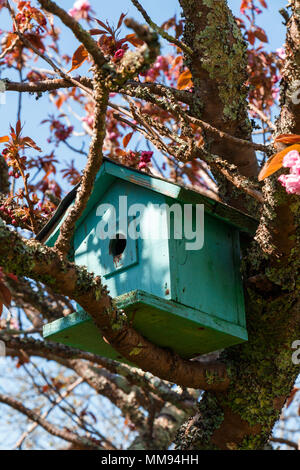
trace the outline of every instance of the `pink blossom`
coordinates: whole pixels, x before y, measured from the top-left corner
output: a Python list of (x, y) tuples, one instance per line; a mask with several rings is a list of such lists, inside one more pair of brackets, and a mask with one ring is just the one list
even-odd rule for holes
[(153, 66), (154, 69), (159, 69), (166, 68), (166, 67), (168, 64), (164, 56), (158, 56)]
[(300, 160), (300, 156), (298, 151), (294, 150), (292, 151), (291, 151), (287, 154), (285, 156), (283, 160), (283, 167), (292, 169), (293, 171), (293, 167), (298, 164), (299, 166)]
[(147, 168), (149, 163), (150, 163), (153, 156), (153, 152), (151, 151), (142, 151), (141, 154), (140, 161), (138, 167), (140, 170), (145, 169)]
[(288, 193), (300, 195), (300, 156), (299, 152), (295, 151), (290, 151), (284, 158), (283, 163), (283, 167), (290, 169), (290, 174), (286, 175), (281, 175), (278, 180), (285, 188)]
[(124, 49), (120, 49), (116, 51), (114, 55), (114, 60), (119, 60), (123, 58), (125, 51)]
[(157, 75), (157, 73), (155, 69), (154, 68), (150, 68), (147, 73), (146, 75), (148, 79), (152, 80), (156, 80), (155, 79)]
[(91, 9), (91, 6), (88, 0), (77, 0), (74, 4), (72, 9), (69, 10), (69, 15), (78, 20), (81, 19), (86, 19), (88, 18), (88, 14)]
[(140, 162), (138, 166), (139, 171), (140, 170), (145, 169), (147, 168), (147, 164), (144, 162)]
[(82, 118), (82, 121), (87, 123), (89, 125), (87, 126), (93, 127), (94, 121), (94, 115), (88, 115), (90, 116), (86, 116)]
[(115, 132), (111, 132), (108, 134), (108, 138), (111, 140), (116, 140), (118, 138), (118, 134)]
[(300, 177), (299, 175), (295, 175), (289, 174), (291, 175), (281, 175), (278, 180), (285, 188), (287, 192), (288, 193), (293, 194), (300, 195)]
[(285, 60), (286, 58), (286, 52), (284, 47), (280, 47), (282, 48), (278, 48), (276, 51), (276, 52), (280, 59)]
[(15, 330), (19, 330), (19, 326), (18, 322), (16, 318), (11, 318), (10, 323), (10, 328), (11, 328)]

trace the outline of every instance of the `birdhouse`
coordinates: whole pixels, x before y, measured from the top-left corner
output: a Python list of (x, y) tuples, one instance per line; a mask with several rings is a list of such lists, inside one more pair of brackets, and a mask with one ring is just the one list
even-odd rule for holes
[[(190, 358), (227, 347), (247, 340), (247, 335), (240, 263), (240, 234), (253, 234), (257, 226), (256, 220), (222, 203), (200, 193), (151, 175), (105, 160), (97, 176), (92, 194), (82, 216), (78, 221), (72, 243), (72, 254), (75, 264), (87, 267), (89, 272), (100, 275), (119, 309), (123, 309), (137, 331), (152, 342), (164, 348), (169, 348), (184, 358)], [(89, 315), (78, 306), (78, 311), (44, 326), (44, 337), (48, 340), (61, 343), (120, 361), (126, 362), (102, 337)], [(37, 237), (49, 246), (53, 246), (58, 236), (61, 225), (75, 199), (76, 187), (61, 203), (53, 217)]]

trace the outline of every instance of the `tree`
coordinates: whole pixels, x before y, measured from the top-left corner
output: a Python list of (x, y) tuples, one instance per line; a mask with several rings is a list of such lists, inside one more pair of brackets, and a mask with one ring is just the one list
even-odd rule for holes
[[(12, 300), (32, 326), (25, 330), (9, 317), (2, 324), (0, 336), (5, 342), (8, 356), (17, 357), (20, 369), (26, 369), (34, 357), (50, 360), (64, 367), (60, 381), (50, 381), (43, 373), (44, 386), (34, 383), (39, 394), (46, 396), (54, 407), (64, 401), (60, 387), (67, 387), (63, 394), (70, 395), (75, 387), (84, 382), (120, 409), (134, 435), (130, 449), (166, 449), (174, 441), (178, 449), (264, 449), (286, 401), (290, 402), (298, 393), (294, 386), (300, 368), (292, 360), (292, 345), (300, 339), (299, 230), (300, 202), (299, 166), (300, 122), (299, 88), (300, 66), (300, 0), (290, 0), (288, 8), (281, 11), (287, 30), (285, 50), (269, 53), (264, 48), (267, 38), (265, 31), (256, 24), (257, 17), (267, 6), (265, 0), (242, 0), (240, 18), (235, 18), (225, 0), (179, 0), (183, 15), (182, 19), (172, 18), (159, 26), (151, 19), (138, 0), (130, 0), (146, 20), (145, 26), (121, 14), (116, 28), (96, 18), (89, 1), (77, 1), (69, 13), (51, 0), (38, 0), (35, 7), (32, 1), (0, 2), (1, 13), (9, 12), (13, 28), (3, 32), (1, 65), (8, 74), (16, 69), (21, 79), (17, 82), (4, 77), (6, 93), (19, 92), (18, 122), (0, 139), (4, 147), (0, 178), (1, 199), (0, 252), (1, 278), (0, 293), (3, 305), (9, 306)], [(101, 279), (69, 261), (67, 257), (76, 222), (85, 208), (104, 155), (139, 170), (157, 172), (176, 181), (189, 183), (249, 214), (256, 213), (260, 224), (254, 239), (245, 241), (243, 252), (243, 271), (249, 339), (247, 343), (190, 362), (151, 343), (141, 336), (117, 310)], [(95, 355), (37, 339), (42, 323), (73, 312), (75, 301), (91, 315), (98, 330), (121, 355), (132, 361), (131, 349), (138, 348), (140, 353), (134, 356), (135, 369)], [(32, 409), (10, 394), (0, 393), (0, 401), (24, 415), (51, 434), (67, 441), (72, 449), (113, 449), (116, 445), (111, 437), (104, 436), (86, 421), (89, 411), (67, 410), (76, 421), (72, 428), (52, 423), (47, 414)], [(44, 123), (50, 126), (49, 149), (43, 154), (33, 130), (30, 136), (22, 135), (22, 95), (29, 92), (38, 98), (46, 92), (60, 114), (45, 116)], [(63, 190), (56, 175), (59, 168), (65, 181), (73, 185), (80, 181), (75, 203), (63, 224), (55, 248), (48, 248), (33, 237), (49, 218), (59, 203)], [(86, 159), (82, 173), (70, 161), (65, 169), (56, 156), (58, 146), (63, 144)], [(71, 58), (63, 53), (57, 20), (81, 43)], [(78, 118), (77, 108), (84, 111), (81, 138), (90, 140), (88, 152), (74, 144), (72, 119)], [(275, 124), (271, 118), (280, 76), (280, 114)], [(172, 51), (160, 56), (160, 44), (164, 41), (172, 45)], [(142, 146), (128, 151), (139, 133), (143, 137)], [(89, 65), (86, 76), (72, 74), (85, 63)], [(251, 136), (259, 129), (264, 143), (254, 143)], [(154, 158), (150, 144), (160, 152), (161, 159)], [(132, 31), (121, 38), (124, 25)], [(70, 116), (60, 111), (65, 104)], [(90, 29), (82, 28), (81, 19)], [(42, 69), (44, 61), (50, 69)]]

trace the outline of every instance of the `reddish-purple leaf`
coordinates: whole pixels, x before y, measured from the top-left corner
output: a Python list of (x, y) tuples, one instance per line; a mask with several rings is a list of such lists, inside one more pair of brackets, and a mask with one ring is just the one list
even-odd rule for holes
[(72, 67), (69, 71), (69, 73), (74, 70), (80, 67), (85, 61), (88, 57), (88, 52), (84, 46), (85, 45), (80, 45), (76, 51), (74, 53), (72, 59)]

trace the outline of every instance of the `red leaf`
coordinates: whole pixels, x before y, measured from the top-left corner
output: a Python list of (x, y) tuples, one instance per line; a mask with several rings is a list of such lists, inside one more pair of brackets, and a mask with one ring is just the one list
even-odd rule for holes
[(112, 34), (112, 31), (110, 27), (101, 21), (95, 18), (94, 18), (97, 23), (104, 29), (111, 34)]
[(133, 135), (133, 132), (132, 132), (128, 134), (123, 138), (123, 145), (125, 149), (126, 149), (126, 148), (128, 145)]
[(22, 143), (40, 152), (42, 151), (40, 147), (38, 147), (34, 141), (29, 137), (24, 137), (21, 142)]
[(21, 132), (21, 125), (20, 118), (17, 122), (16, 127), (16, 132), (17, 136), (19, 136)]
[(58, 109), (60, 109), (60, 108), (65, 101), (66, 101), (67, 97), (66, 95), (61, 94), (57, 100), (56, 100), (55, 104)]
[(126, 17), (126, 14), (122, 13), (120, 16), (119, 21), (117, 27), (118, 30), (121, 26), (125, 17)]
[(274, 142), (277, 142), (287, 144), (295, 144), (300, 143), (300, 135), (290, 134), (281, 134), (276, 138)]
[(80, 67), (88, 57), (88, 53), (84, 45), (80, 45), (76, 51), (74, 53), (72, 59), (72, 67), (69, 71), (69, 73), (74, 70)]
[(132, 44), (133, 46), (138, 47), (143, 45), (144, 43), (145, 42), (138, 38), (137, 37), (133, 32), (133, 34), (129, 34), (124, 38), (124, 42), (126, 42), (126, 41)]
[(2, 136), (4, 137), (0, 137), (0, 143), (8, 142), (9, 140), (9, 136)]
[(260, 28), (257, 28), (254, 32), (254, 34), (259, 40), (263, 42), (268, 43), (268, 39), (266, 34), (264, 30)]
[(259, 1), (262, 6), (263, 7), (267, 9), (268, 8), (267, 4), (265, 0), (259, 0)]
[(248, 31), (248, 40), (251, 45), (254, 45), (255, 41), (255, 36), (253, 32), (252, 31)]
[(31, 44), (42, 51), (45, 51), (45, 47), (42, 41), (40, 36), (37, 34), (29, 33), (25, 35), (27, 39), (31, 42)]
[(106, 31), (95, 28), (90, 30), (89, 29), (89, 33), (92, 35), (94, 35), (105, 34), (106, 32)]
[(271, 157), (266, 163), (260, 173), (258, 178), (260, 182), (261, 181), (270, 176), (281, 168), (282, 168), (283, 160), (286, 154), (293, 150), (298, 150), (296, 151), (300, 152), (300, 144), (296, 144), (291, 146), (290, 146), (278, 153)]
[(185, 88), (194, 86), (193, 85), (191, 78), (192, 80), (192, 75), (190, 71), (189, 70), (185, 70), (187, 71), (182, 72), (178, 79), (177, 86), (179, 90), (185, 89)]
[(15, 274), (9, 273), (8, 272), (7, 277), (8, 277), (15, 281), (16, 282), (18, 282), (18, 280), (17, 276), (13, 275)]

